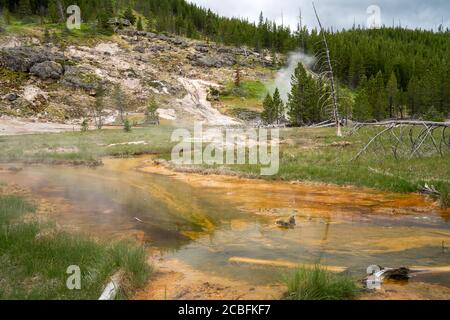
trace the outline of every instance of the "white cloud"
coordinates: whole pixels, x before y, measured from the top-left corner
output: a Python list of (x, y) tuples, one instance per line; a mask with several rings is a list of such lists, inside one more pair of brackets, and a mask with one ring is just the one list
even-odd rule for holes
[[(413, 28), (419, 27), (429, 29), (435, 29), (444, 21), (444, 26), (449, 28), (450, 0), (432, 0), (428, 1), (418, 0), (399, 0), (395, 1), (385, 0), (315, 0), (316, 6), (325, 26), (337, 29), (350, 27), (354, 24), (366, 25), (367, 16), (366, 11), (367, 7), (373, 4), (378, 5), (381, 9), (382, 24), (390, 26), (394, 23)], [(192, 2), (211, 9), (219, 14), (231, 17), (240, 17), (247, 18), (252, 21), (257, 21), (260, 11), (263, 11), (265, 16), (280, 23), (283, 11), (284, 22), (295, 28), (298, 22), (299, 8), (303, 9), (303, 22), (309, 27), (317, 27), (312, 7), (311, 0), (189, 0)]]

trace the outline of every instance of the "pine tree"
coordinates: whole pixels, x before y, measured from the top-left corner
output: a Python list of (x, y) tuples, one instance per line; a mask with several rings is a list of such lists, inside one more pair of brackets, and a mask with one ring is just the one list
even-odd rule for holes
[(19, 3), (18, 11), (18, 15), (22, 18), (29, 18), (32, 14), (30, 0), (20, 0)]
[(145, 30), (148, 32), (154, 32), (155, 30), (155, 21), (153, 19), (147, 18), (146, 21), (146, 25)]
[(11, 23), (11, 14), (7, 7), (5, 7), (2, 12), (3, 20), (6, 25), (10, 25)]
[(355, 48), (352, 48), (352, 54), (350, 62), (349, 71), (349, 80), (348, 82), (351, 88), (357, 88), (359, 84), (359, 82), (364, 71), (361, 55), (359, 51)]
[(126, 133), (128, 133), (132, 131), (131, 123), (130, 122), (128, 118), (126, 118), (123, 123), (124, 123), (124, 128), (123, 128)]
[(292, 88), (290, 92), (288, 98), (288, 112), (291, 123), (294, 125), (300, 126), (304, 124), (304, 117), (306, 101), (306, 83), (307, 75), (306, 71), (301, 63), (299, 63), (292, 77), (291, 84)]
[(121, 88), (120, 84), (116, 84), (114, 87), (113, 93), (112, 95), (115, 109), (119, 112), (120, 119), (123, 124), (126, 120), (124, 115), (125, 113), (125, 106), (126, 102), (125, 99), (125, 95)]
[(50, 43), (51, 41), (51, 36), (49, 30), (46, 28), (45, 27), (44, 34), (44, 43)]
[(57, 4), (56, 0), (49, 0), (48, 5), (48, 17), (51, 23), (55, 23), (59, 22), (59, 16), (58, 11)]
[(397, 104), (398, 92), (398, 87), (396, 75), (393, 71), (392, 73), (386, 87), (387, 96), (389, 105), (389, 114), (390, 118), (394, 118), (394, 109)]
[(155, 124), (159, 125), (160, 123), (158, 111), (158, 106), (153, 96), (149, 100), (146, 112), (145, 111), (146, 117), (146, 123), (149, 124)]
[(277, 87), (273, 95), (273, 107), (276, 119), (274, 120), (279, 124), (285, 121), (285, 111), (284, 104), (281, 98), (280, 93), (278, 88)]
[(362, 121), (362, 122), (372, 120), (373, 118), (372, 109), (369, 100), (367, 90), (366, 88), (361, 88), (358, 92), (355, 99), (355, 102), (353, 110), (352, 115), (353, 120)]
[(408, 84), (407, 95), (407, 101), (409, 113), (411, 117), (415, 117), (417, 113), (418, 110), (420, 109), (419, 104), (419, 84), (417, 78), (413, 75), (410, 80)]
[(347, 88), (341, 87), (343, 88), (339, 88), (338, 92), (339, 100), (339, 114), (342, 115), (343, 119), (345, 119), (345, 123), (348, 124), (348, 120), (351, 118), (354, 105), (354, 99), (351, 90)]
[(387, 97), (384, 82), (383, 74), (380, 70), (375, 77), (371, 77), (367, 84), (367, 89), (369, 101), (372, 108), (372, 113), (373, 117), (377, 120), (383, 120), (388, 116)]
[(96, 96), (95, 103), (93, 109), (93, 114), (96, 126), (98, 130), (101, 130), (103, 126), (103, 113), (105, 105), (104, 104), (105, 88), (101, 85), (99, 85), (96, 90)]
[(139, 17), (137, 21), (137, 31), (143, 31), (143, 26), (141, 17)]
[(289, 118), (293, 125), (300, 126), (320, 121), (321, 117), (321, 113), (318, 105), (320, 89), (316, 80), (310, 75), (306, 71), (302, 63), (299, 63), (292, 77), (291, 85), (292, 87), (288, 97), (289, 98), (287, 106)]
[(111, 34), (113, 30), (112, 29), (110, 24), (109, 23), (109, 16), (104, 12), (100, 11), (97, 16), (97, 22), (98, 32), (104, 34)]
[(274, 106), (274, 102), (272, 96), (268, 93), (265, 98), (263, 104), (263, 108), (264, 110), (261, 116), (261, 117), (264, 122), (264, 123), (269, 125), (274, 123), (276, 119), (276, 111)]
[(124, 13), (123, 14), (123, 18), (127, 20), (133, 25), (135, 24), (136, 20), (136, 16), (135, 16), (131, 7), (128, 7)]

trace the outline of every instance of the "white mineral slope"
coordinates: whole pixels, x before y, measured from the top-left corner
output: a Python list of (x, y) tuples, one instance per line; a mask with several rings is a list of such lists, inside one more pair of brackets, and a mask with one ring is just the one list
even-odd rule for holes
[(80, 130), (78, 125), (63, 124), (46, 122), (37, 122), (27, 121), (22, 119), (7, 117), (0, 117), (0, 136), (13, 135), (33, 134), (40, 133), (55, 133), (71, 131)]
[(180, 105), (180, 109), (192, 115), (194, 121), (200, 121), (207, 125), (226, 126), (231, 126), (240, 125), (240, 122), (232, 118), (222, 114), (216, 109), (212, 107), (211, 103), (207, 100), (208, 90), (209, 87), (217, 87), (217, 84), (199, 79), (195, 79), (179, 78), (178, 80), (184, 87), (187, 92), (186, 96), (181, 99), (177, 99)]

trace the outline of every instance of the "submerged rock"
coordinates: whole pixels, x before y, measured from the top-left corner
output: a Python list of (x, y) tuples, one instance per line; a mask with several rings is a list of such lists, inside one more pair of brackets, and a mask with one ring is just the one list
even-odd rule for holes
[(286, 228), (294, 228), (296, 225), (296, 220), (295, 216), (291, 216), (288, 220), (280, 219), (276, 221), (276, 223), (279, 227)]
[(386, 270), (383, 274), (383, 278), (387, 280), (406, 281), (410, 279), (410, 269), (403, 267), (396, 269), (384, 269)]

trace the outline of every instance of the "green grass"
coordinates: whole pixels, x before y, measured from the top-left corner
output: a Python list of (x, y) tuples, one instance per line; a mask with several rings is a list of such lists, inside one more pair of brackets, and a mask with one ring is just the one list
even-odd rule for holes
[(301, 267), (285, 277), (285, 283), (288, 287), (288, 291), (285, 295), (285, 299), (290, 300), (350, 300), (355, 298), (358, 292), (358, 288), (354, 280), (346, 276), (333, 274), (320, 266), (316, 266), (315, 268), (311, 269)]
[(31, 36), (37, 37), (43, 40), (45, 27), (53, 37), (54, 34), (60, 40), (68, 44), (75, 44), (79, 45), (90, 44), (102, 40), (106, 40), (110, 39), (112, 34), (101, 34), (94, 24), (86, 23), (81, 23), (80, 29), (67, 30), (65, 23), (58, 23), (54, 24), (48, 23), (43, 24), (38, 16), (28, 17), (27, 21), (19, 20), (12, 18), (9, 25), (4, 25), (6, 32), (18, 35)]
[[(128, 298), (136, 288), (146, 283), (152, 268), (147, 264), (145, 249), (132, 243), (119, 242), (109, 243), (100, 242), (83, 236), (70, 234), (57, 230), (55, 226), (49, 223), (38, 222), (37, 219), (23, 218), (27, 214), (32, 214), (35, 208), (21, 197), (11, 196), (0, 196), (0, 299), (11, 299), (64, 300), (68, 299), (83, 300), (97, 300), (111, 276), (119, 270), (124, 272), (123, 286), (118, 298)], [(81, 268), (81, 290), (69, 290), (66, 285), (68, 274), (66, 274), (67, 268), (75, 264)]]
[[(171, 134), (174, 128), (166, 125), (156, 127), (140, 128), (133, 128), (131, 132), (127, 133), (122, 130), (94, 130), (83, 133), (79, 132), (69, 132), (57, 134), (46, 134), (6, 137), (0, 137), (0, 147), (2, 151), (0, 154), (0, 161), (5, 162), (20, 161), (41, 162), (45, 163), (66, 162), (93, 164), (105, 156), (113, 156), (124, 157), (142, 154), (170, 153), (173, 144), (170, 141)], [(131, 144), (127, 145), (128, 142), (139, 142), (144, 140), (147, 144)]]
[(438, 185), (438, 187), (437, 188), (441, 194), (440, 200), (442, 208), (450, 208), (450, 186), (447, 184)]
[(241, 87), (236, 88), (234, 82), (228, 82), (220, 95), (221, 111), (227, 114), (235, 116), (235, 113), (244, 110), (244, 111), (261, 112), (262, 110), (262, 102), (267, 91), (266, 86), (261, 81), (253, 80), (247, 80), (241, 82)]

